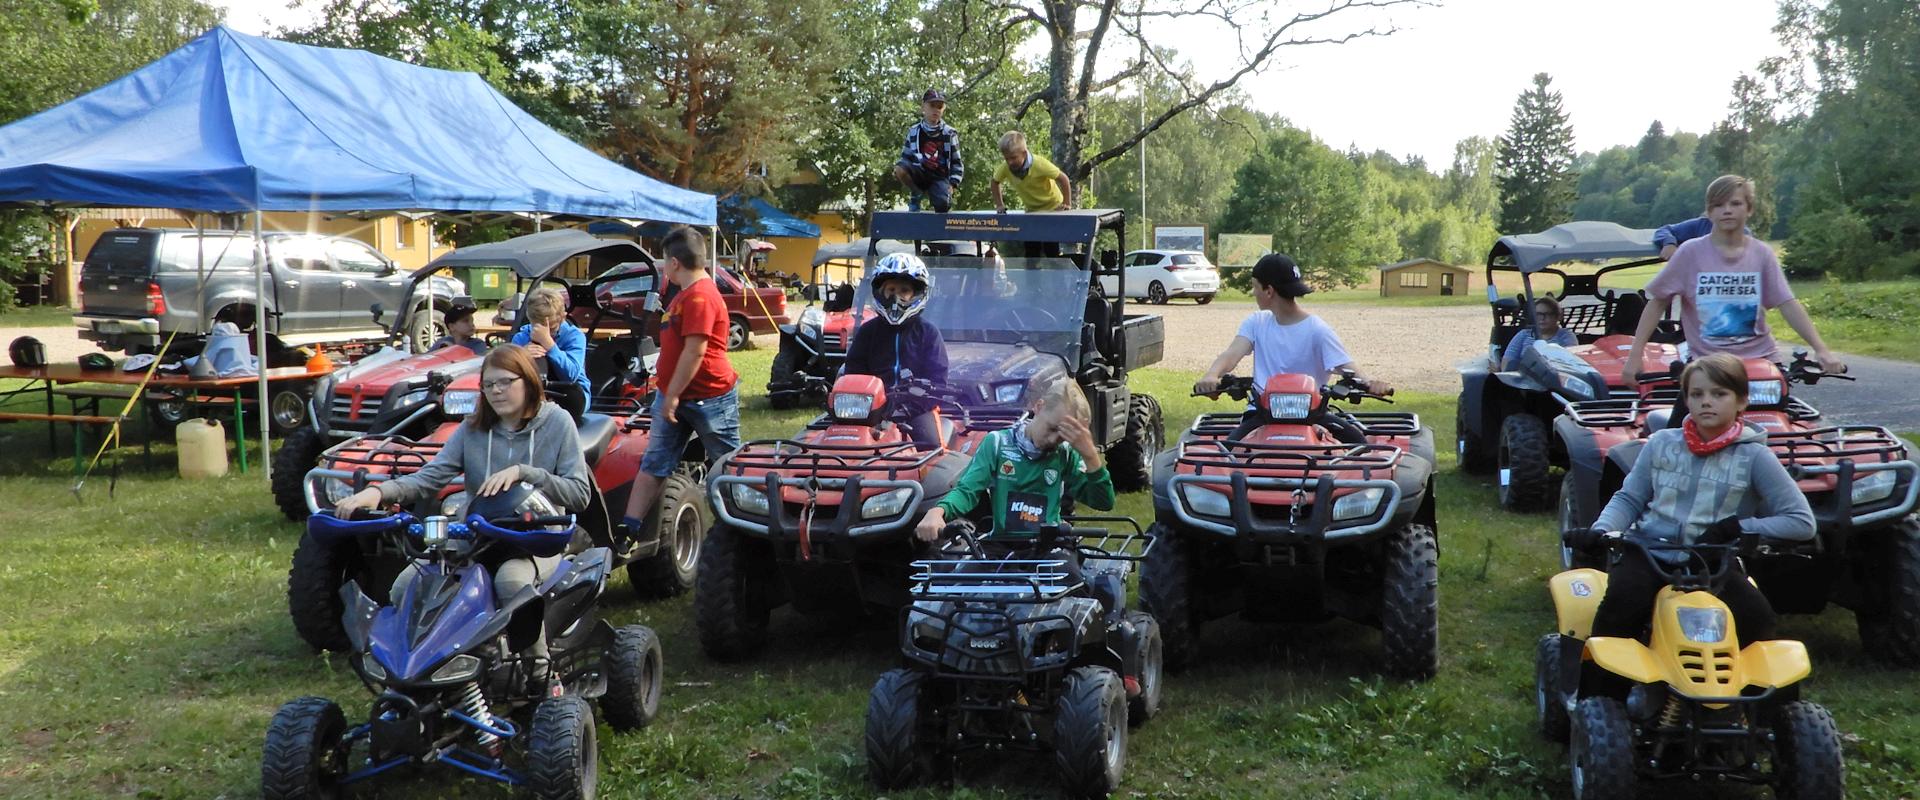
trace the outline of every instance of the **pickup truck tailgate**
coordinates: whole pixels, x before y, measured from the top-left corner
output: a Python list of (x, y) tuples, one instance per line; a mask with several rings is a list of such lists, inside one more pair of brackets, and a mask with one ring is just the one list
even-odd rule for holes
[(117, 231), (101, 237), (90, 250), (85, 260), (80, 278), (81, 314), (89, 315), (139, 317), (147, 314), (149, 282), (153, 274), (159, 237), (156, 231)]

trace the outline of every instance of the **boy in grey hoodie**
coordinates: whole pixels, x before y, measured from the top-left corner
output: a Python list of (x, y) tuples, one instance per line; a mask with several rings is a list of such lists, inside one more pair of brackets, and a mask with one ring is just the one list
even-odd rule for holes
[[(1748, 400), (1745, 364), (1730, 354), (1716, 354), (1693, 361), (1681, 375), (1682, 394), (1691, 411), (1682, 428), (1656, 431), (1641, 451), (1622, 488), (1616, 492), (1593, 525), (1594, 532), (1633, 530), (1641, 535), (1677, 543), (1729, 544), (1747, 535), (1795, 541), (1811, 540), (1816, 524), (1805, 496), (1765, 443), (1765, 433), (1738, 420)], [(1655, 596), (1663, 584), (1643, 558), (1631, 556), (1618, 560), (1610, 569), (1608, 587), (1593, 623), (1591, 636), (1638, 637), (1649, 621)], [(1741, 645), (1771, 638), (1775, 617), (1768, 602), (1736, 563), (1719, 598), (1733, 614)], [(1685, 556), (1661, 552), (1655, 556), (1671, 563)]]

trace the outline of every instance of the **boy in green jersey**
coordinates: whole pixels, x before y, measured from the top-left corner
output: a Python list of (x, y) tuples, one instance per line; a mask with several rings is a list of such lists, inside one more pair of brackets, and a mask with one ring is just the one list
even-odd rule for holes
[(986, 539), (1033, 539), (1043, 527), (1059, 523), (1062, 497), (1070, 495), (1078, 502), (1097, 510), (1112, 510), (1116, 495), (1109, 472), (1089, 428), (1090, 408), (1080, 386), (1065, 378), (1041, 392), (1031, 418), (1025, 424), (986, 435), (953, 490), (923, 518), (915, 532), (922, 541), (935, 542), (949, 521), (970, 514), (983, 499), (991, 502), (992, 528)]

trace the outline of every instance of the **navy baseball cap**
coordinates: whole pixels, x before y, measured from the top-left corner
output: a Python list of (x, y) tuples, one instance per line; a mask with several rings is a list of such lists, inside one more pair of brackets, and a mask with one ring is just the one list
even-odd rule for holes
[(944, 104), (948, 100), (942, 91), (930, 88), (924, 94), (922, 99), (923, 103), (931, 103), (936, 102)]
[(1271, 253), (1262, 257), (1251, 270), (1254, 279), (1278, 292), (1283, 296), (1291, 298), (1299, 297), (1313, 292), (1312, 287), (1305, 282), (1302, 271), (1288, 255), (1277, 253)]

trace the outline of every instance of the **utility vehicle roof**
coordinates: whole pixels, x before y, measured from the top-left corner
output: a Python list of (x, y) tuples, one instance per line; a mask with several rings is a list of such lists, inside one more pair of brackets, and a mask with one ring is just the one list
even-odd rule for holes
[(1653, 258), (1659, 252), (1653, 243), (1654, 230), (1649, 229), (1630, 229), (1616, 223), (1596, 221), (1576, 221), (1562, 224), (1540, 233), (1501, 236), (1488, 255), (1488, 267), (1517, 267), (1522, 273), (1533, 273), (1557, 263), (1576, 261), (1594, 261), (1613, 258)]
[(556, 229), (496, 242), (467, 246), (441, 256), (412, 274), (417, 277), (449, 267), (509, 267), (521, 278), (535, 280), (542, 278), (573, 257), (587, 255), (593, 260), (596, 273), (611, 265), (629, 262), (653, 263), (653, 258), (631, 240), (601, 238), (577, 229)]
[(1039, 213), (1001, 214), (990, 212), (957, 212), (945, 214), (918, 212), (878, 212), (874, 214), (871, 227), (872, 236), (879, 239), (1053, 242), (1090, 242), (1101, 228), (1121, 221), (1125, 213), (1118, 209), (1076, 209), (1066, 211)]
[[(870, 238), (861, 238), (850, 242), (821, 245), (812, 258), (812, 266), (818, 266), (833, 260), (862, 260), (866, 257), (871, 242)], [(895, 253), (909, 253), (913, 249), (910, 245), (892, 240), (882, 240), (878, 246), (878, 255), (883, 256)]]

